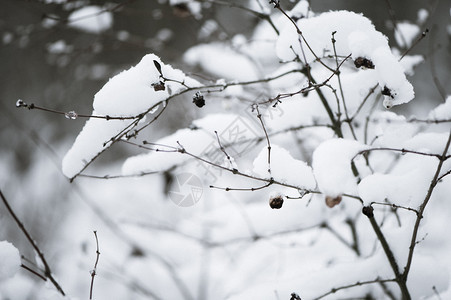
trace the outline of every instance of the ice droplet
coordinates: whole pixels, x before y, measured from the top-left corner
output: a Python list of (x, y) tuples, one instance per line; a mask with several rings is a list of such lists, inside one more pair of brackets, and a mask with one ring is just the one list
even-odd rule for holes
[(19, 99), (16, 101), (16, 107), (22, 107), (26, 106), (26, 104), (23, 100)]
[(65, 117), (68, 119), (74, 120), (78, 118), (78, 114), (74, 111), (70, 111), (65, 113)]

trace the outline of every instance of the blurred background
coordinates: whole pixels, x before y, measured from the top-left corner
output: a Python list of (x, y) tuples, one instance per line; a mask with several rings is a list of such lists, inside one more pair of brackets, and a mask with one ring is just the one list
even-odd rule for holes
[[(85, 123), (85, 119), (69, 120), (60, 115), (15, 107), (16, 100), (22, 99), (26, 102), (64, 112), (73, 110), (81, 114), (91, 114), (94, 94), (114, 75), (138, 63), (145, 54), (155, 53), (165, 62), (187, 73), (201, 71), (184, 65), (182, 55), (189, 47), (202, 43), (231, 40), (236, 34), (250, 35), (260, 19), (253, 14), (227, 4), (233, 3), (244, 5), (248, 1), (200, 1), (201, 12), (195, 11), (181, 1), (172, 5), (169, 1), (130, 0), (126, 1), (64, 0), (1, 0), (0, 8), (0, 187), (26, 226), (51, 260), (58, 254), (54, 252), (59, 226), (77, 204), (68, 200), (75, 189), (61, 173), (61, 160)], [(310, 0), (313, 12), (345, 9), (362, 13), (373, 21), (377, 29), (389, 37), (391, 46), (399, 48), (394, 39), (394, 23), (407, 20), (419, 24), (422, 30), (429, 29), (429, 33), (409, 54), (421, 54), (426, 58), (410, 79), (415, 89), (416, 97), (403, 113), (424, 116), (430, 108), (444, 101), (444, 96), (451, 93), (451, 39), (450, 6), (448, 1), (438, 0), (373, 1), (369, 0)], [(87, 31), (76, 27), (70, 19), (71, 14), (84, 6), (98, 5), (111, 15), (111, 25), (97, 32)], [(181, 105), (170, 110), (158, 125), (158, 131), (150, 129), (148, 133), (157, 138), (189, 124), (198, 113), (193, 107)], [(34, 258), (33, 252), (2, 205), (0, 205), (0, 240), (12, 241), (26, 257)], [(117, 147), (115, 151), (108, 151), (97, 163), (102, 164), (115, 162), (132, 153), (130, 149)], [(88, 17), (102, 23), (102, 13)], [(288, 9), (294, 5), (293, 1), (280, 1)], [(420, 10), (428, 12), (427, 18), (423, 20)], [(270, 7), (267, 1), (261, 0), (261, 5)]]

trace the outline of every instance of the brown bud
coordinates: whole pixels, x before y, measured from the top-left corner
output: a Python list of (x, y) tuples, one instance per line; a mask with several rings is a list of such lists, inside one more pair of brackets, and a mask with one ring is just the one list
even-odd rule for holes
[(153, 83), (151, 84), (155, 91), (164, 91), (165, 89), (165, 83), (161, 81), (160, 81), (156, 83)]
[(282, 196), (281, 195), (277, 195), (279, 196), (271, 197), (269, 203), (271, 208), (274, 209), (280, 209), (282, 206), (284, 201)]
[(342, 198), (342, 196), (333, 197), (329, 196), (326, 196), (325, 200), (326, 204), (329, 208), (331, 208), (337, 205), (341, 202)]
[(374, 65), (371, 60), (368, 59), (363, 57), (358, 57), (354, 62), (355, 67), (360, 68), (360, 67), (364, 67), (370, 69), (374, 69)]

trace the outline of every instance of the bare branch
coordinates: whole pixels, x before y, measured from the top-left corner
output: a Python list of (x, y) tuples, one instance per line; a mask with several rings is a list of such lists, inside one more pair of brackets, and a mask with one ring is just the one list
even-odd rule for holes
[(0, 196), (8, 211), (11, 215), (16, 223), (23, 233), (38, 255), (45, 268), (45, 277), (49, 279), (58, 291), (58, 292), (64, 296), (65, 293), (58, 282), (54, 278), (51, 271), (50, 267), (45, 258), (43, 253), (38, 246), (28, 231), (12, 209), (2, 191), (0, 189)]
[(98, 238), (97, 235), (97, 231), (94, 231), (95, 238), (96, 242), (96, 259), (93, 270), (91, 272), (91, 280), (90, 291), (90, 295), (89, 299), (92, 299), (94, 280), (94, 279), (97, 274), (97, 266), (99, 259), (100, 255)]
[(440, 173), (443, 165), (448, 156), (446, 155), (450, 147), (451, 139), (451, 129), (450, 131), (447, 142), (445, 146), (442, 154), (440, 158), (433, 178), (430, 184), (425, 198), (420, 206), (419, 210), (413, 230), (410, 244), (408, 257), (406, 265), (404, 269), (403, 275), (403, 279), (406, 283), (413, 258), (414, 251), (417, 241), (416, 241), (419, 228), (423, 215), (425, 209), (431, 198), (434, 189), (437, 184), (440, 177)]

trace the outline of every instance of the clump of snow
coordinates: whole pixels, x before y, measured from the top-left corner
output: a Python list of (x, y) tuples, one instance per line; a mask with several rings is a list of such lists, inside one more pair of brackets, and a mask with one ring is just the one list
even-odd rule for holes
[(221, 43), (214, 43), (210, 44), (205, 44), (192, 47), (184, 54), (184, 61), (190, 65), (195, 66), (199, 66), (207, 72), (222, 78), (233, 80), (245, 81), (246, 80), (253, 80), (258, 78), (258, 74), (254, 64), (252, 62), (248, 57), (238, 52), (226, 45)]
[(410, 76), (414, 75), (414, 68), (418, 65), (424, 61), (424, 57), (421, 55), (405, 55), (400, 62), (404, 70), (405, 74), (409, 75)]
[(391, 52), (389, 48), (381, 47), (373, 51), (372, 57), (376, 72), (378, 73), (378, 78), (379, 84), (383, 90), (384, 98), (384, 105), (386, 108), (390, 108), (395, 105), (406, 103), (414, 98), (413, 86), (407, 80), (403, 68), (396, 58)]
[[(148, 54), (134, 67), (122, 72), (109, 80), (95, 96), (93, 106), (93, 115), (98, 115), (114, 117), (133, 117), (146, 112), (159, 103), (186, 88), (179, 82), (183, 82), (189, 86), (200, 86), (198, 82), (188, 77), (182, 72), (162, 63), (159, 57), (153, 54)], [(78, 136), (74, 144), (63, 159), (63, 172), (67, 177), (72, 178), (85, 168), (87, 164), (99, 154), (111, 145), (110, 139), (115, 136), (135, 121), (131, 119), (125, 120), (110, 120), (94, 118), (90, 118)], [(160, 81), (160, 74), (155, 65), (154, 60), (160, 64), (163, 76), (176, 81), (166, 81), (164, 90), (157, 90), (151, 85)]]
[(18, 250), (10, 243), (6, 241), (0, 241), (0, 282), (4, 280), (14, 276), (19, 269), (21, 265), (20, 255)]
[(418, 25), (413, 24), (408, 22), (399, 22), (401, 23), (397, 23), (395, 33), (394, 32), (395, 39), (398, 45), (402, 48), (409, 48), (412, 44), (413, 40), (419, 35), (421, 31)]
[(268, 179), (272, 177), (277, 181), (297, 186), (300, 188), (311, 190), (316, 187), (316, 182), (311, 167), (301, 160), (294, 159), (287, 150), (277, 145), (271, 145), (271, 173), (268, 173), (268, 151), (267, 146), (263, 148), (253, 162), (253, 171), (260, 176)]
[(423, 24), (427, 19), (429, 16), (429, 11), (423, 8), (421, 9), (419, 9), (417, 13), (417, 21), (419, 24)]
[(423, 178), (424, 174), (421, 170), (412, 170), (411, 172), (400, 175), (384, 174), (376, 173), (366, 177), (359, 183), (358, 188), (359, 195), (364, 202), (365, 205), (369, 205), (372, 202), (385, 202), (386, 199), (399, 205), (410, 207), (417, 207), (421, 202), (424, 197), (428, 184)]
[(103, 32), (107, 30), (112, 27), (113, 21), (113, 15), (110, 11), (105, 11), (102, 7), (96, 6), (86, 6), (76, 10), (69, 15), (68, 20), (68, 26), (84, 31), (91, 33), (99, 33)]
[(388, 111), (381, 111), (374, 114), (373, 122), (372, 133), (376, 139), (372, 146), (389, 147), (397, 148), (399, 144), (409, 139), (416, 134), (417, 130), (418, 130), (415, 124), (409, 123), (407, 122), (405, 117)]
[(356, 194), (357, 190), (357, 182), (356, 178), (353, 174), (351, 167), (351, 159), (360, 151), (367, 149), (369, 147), (356, 141), (343, 139), (331, 139), (320, 144), (313, 154), (313, 165), (314, 174), (318, 184), (319, 190), (326, 195), (333, 197), (339, 196), (345, 193), (352, 194)]
[(63, 53), (68, 53), (72, 52), (73, 48), (73, 46), (69, 45), (68, 46), (64, 40), (58, 40), (58, 41), (51, 43), (48, 45), (47, 46), (47, 51), (50, 53), (60, 54)]
[[(404, 148), (417, 151), (434, 154), (442, 154), (448, 139), (448, 132), (441, 133), (433, 132), (423, 132), (414, 136), (410, 139), (406, 141), (401, 144)], [(451, 148), (448, 149), (448, 153), (451, 153)]]
[(451, 119), (451, 96), (448, 96), (445, 102), (446, 103), (441, 104), (435, 108), (429, 113), (428, 118), (430, 120), (447, 120)]
[[(347, 11), (331, 11), (308, 19), (302, 18), (296, 22), (310, 48), (306, 44), (298, 34), (292, 23), (287, 25), (283, 28), (277, 41), (276, 48), (279, 58), (285, 61), (290, 61), (298, 57), (303, 61), (304, 54), (308, 63), (313, 63), (317, 58), (325, 54), (333, 54), (332, 33), (335, 32), (336, 47), (337, 55), (346, 56), (350, 54), (353, 59), (362, 57), (372, 61), (375, 66), (377, 80), (382, 89), (390, 89), (383, 94), (387, 94), (384, 103), (386, 108), (409, 102), (414, 96), (412, 85), (406, 79), (403, 67), (391, 51), (386, 37), (376, 29), (369, 19), (359, 14)], [(299, 41), (302, 40), (302, 49)]]
[(204, 40), (210, 37), (214, 32), (218, 30), (219, 26), (217, 22), (215, 20), (211, 19), (209, 19), (204, 22), (198, 33), (198, 39), (200, 40)]
[[(322, 56), (322, 53), (333, 54), (333, 46), (331, 40), (333, 32), (336, 32), (335, 37), (336, 43), (337, 55), (343, 55), (348, 56), (351, 52), (354, 59), (360, 56), (370, 58), (368, 52), (381, 46), (388, 47), (387, 38), (381, 33), (375, 30), (374, 26), (370, 20), (359, 14), (347, 11), (334, 11), (327, 12), (311, 18), (305, 18), (299, 19), (296, 23), (310, 46), (317, 56)], [(276, 45), (277, 53), (280, 59), (288, 61), (295, 59), (297, 55), (302, 58), (303, 56), (296, 30), (292, 24), (288, 23), (281, 31), (279, 38)], [(316, 58), (303, 42), (303, 50), (309, 63), (315, 60)]]

